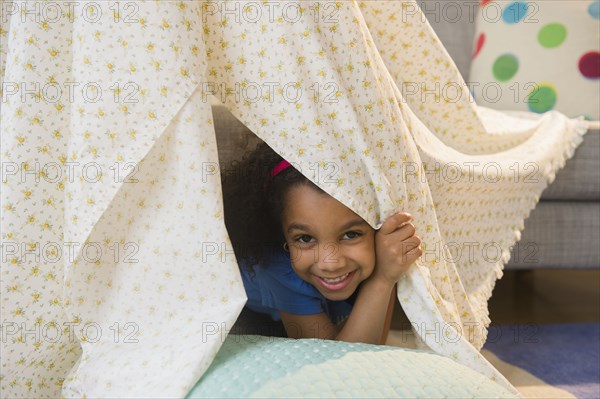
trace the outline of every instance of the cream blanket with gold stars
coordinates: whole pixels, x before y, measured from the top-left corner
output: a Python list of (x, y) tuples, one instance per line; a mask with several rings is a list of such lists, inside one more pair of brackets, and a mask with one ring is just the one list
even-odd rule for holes
[[(247, 300), (224, 224), (216, 142), (208, 93), (215, 93), (237, 118), (316, 183), (377, 228), (399, 209), (411, 213), (425, 253), (398, 285), (398, 298), (423, 346), (450, 357), (517, 391), (480, 353), (489, 323), (487, 300), (532, 207), (583, 138), (587, 125), (554, 111), (541, 115), (496, 111), (476, 106), (456, 67), (414, 1), (264, 2), (145, 1), (57, 2), (2, 2), (2, 105), (1, 136), (2, 172), (2, 392), (9, 397), (184, 397), (207, 368)], [(403, 96), (408, 83), (419, 93)]]

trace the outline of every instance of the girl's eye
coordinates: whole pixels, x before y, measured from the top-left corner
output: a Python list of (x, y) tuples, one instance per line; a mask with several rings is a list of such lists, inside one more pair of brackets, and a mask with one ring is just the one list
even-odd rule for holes
[(348, 239), (350, 239), (357, 238), (361, 236), (361, 232), (351, 231), (346, 233), (345, 234), (345, 238), (347, 235)]
[(297, 238), (297, 241), (300, 241), (302, 243), (309, 243), (311, 241), (312, 237), (308, 235), (302, 235)]

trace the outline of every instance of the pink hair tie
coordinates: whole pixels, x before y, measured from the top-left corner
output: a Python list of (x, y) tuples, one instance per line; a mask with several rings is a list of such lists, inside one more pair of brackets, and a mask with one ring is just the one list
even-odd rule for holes
[(272, 177), (276, 176), (276, 175), (284, 170), (290, 166), (292, 165), (287, 161), (285, 159), (281, 161), (280, 161), (271, 172), (270, 175)]
[(278, 163), (272, 170), (266, 180), (264, 189), (266, 190), (272, 178), (286, 169), (292, 165), (289, 162), (284, 159)]

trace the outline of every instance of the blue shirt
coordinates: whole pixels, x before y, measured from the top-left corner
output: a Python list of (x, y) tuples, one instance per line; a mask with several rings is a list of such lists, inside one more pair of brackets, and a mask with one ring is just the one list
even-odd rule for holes
[(327, 299), (311, 284), (303, 280), (293, 271), (289, 253), (282, 250), (269, 255), (266, 267), (260, 264), (253, 267), (255, 273), (252, 277), (245, 267), (245, 263), (243, 259), (239, 261), (241, 275), (248, 299), (246, 306), (256, 312), (269, 315), (273, 320), (281, 320), (279, 310), (293, 314), (304, 315), (317, 314), (323, 312), (328, 315), (333, 324), (338, 324), (349, 316), (355, 301), (359, 288), (349, 298), (343, 301), (332, 301)]

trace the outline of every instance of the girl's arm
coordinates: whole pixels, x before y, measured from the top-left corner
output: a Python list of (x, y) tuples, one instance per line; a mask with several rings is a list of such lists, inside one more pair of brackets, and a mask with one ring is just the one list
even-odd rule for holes
[[(390, 299), (393, 293), (394, 284), (373, 276), (364, 282), (358, 295), (350, 315), (337, 335), (334, 339), (349, 342), (361, 342), (375, 344), (384, 344), (383, 340), (387, 337), (386, 324), (389, 315), (391, 318), (390, 303)], [(389, 330), (389, 323), (387, 326)]]
[(394, 284), (389, 284), (385, 279), (369, 278), (363, 284), (357, 297), (350, 316), (338, 327), (333, 324), (325, 313), (321, 313), (313, 315), (296, 315), (280, 311), (282, 321), (290, 338), (309, 338), (330, 339), (351, 342), (359, 342), (375, 344), (385, 344), (391, 321), (395, 296)]
[(389, 301), (388, 308), (386, 318), (383, 331), (381, 340), (381, 344), (384, 345), (387, 341), (387, 339), (391, 325), (392, 317), (393, 319), (394, 307), (397, 296), (397, 285), (394, 285), (390, 298), (390, 303)]

